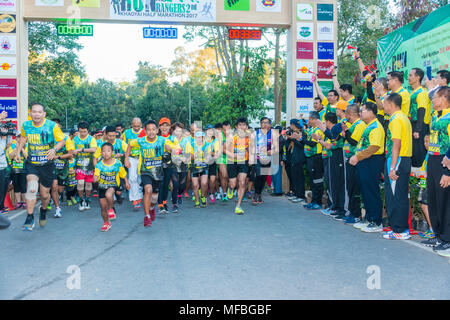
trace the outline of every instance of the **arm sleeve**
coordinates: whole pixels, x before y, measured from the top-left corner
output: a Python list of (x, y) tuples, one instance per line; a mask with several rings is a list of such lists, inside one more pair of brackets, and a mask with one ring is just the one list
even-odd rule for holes
[(422, 128), (423, 128), (424, 120), (426, 109), (422, 107), (417, 110), (417, 121), (413, 129), (413, 132), (421, 132)]
[(376, 101), (375, 95), (373, 91), (372, 82), (368, 82), (367, 85), (366, 91), (367, 95), (367, 99), (372, 101)]
[(124, 143), (126, 142), (122, 140), (122, 149), (124, 153), (127, 151), (128, 147), (127, 143)]
[(93, 138), (91, 139), (90, 148), (95, 148), (93, 147), (97, 148), (97, 144), (95, 139)]
[(95, 168), (94, 175), (95, 176), (99, 177), (100, 175), (100, 170), (97, 168)]
[(98, 147), (94, 154), (94, 158), (98, 159), (101, 155), (101, 149), (102, 148)]
[(358, 143), (359, 142), (353, 139), (352, 140), (352, 136), (348, 130), (345, 133), (345, 138), (350, 145), (352, 146), (356, 146)]

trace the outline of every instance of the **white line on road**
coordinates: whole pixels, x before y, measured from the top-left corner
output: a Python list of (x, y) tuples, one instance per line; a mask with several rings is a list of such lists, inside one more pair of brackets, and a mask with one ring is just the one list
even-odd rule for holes
[[(27, 212), (27, 210), (25, 209), (22, 210), (16, 213), (10, 217), (6, 215), (5, 215), (9, 220), (13, 220), (18, 217)], [(37, 201), (36, 206), (40, 205), (40, 202), (38, 202)]]

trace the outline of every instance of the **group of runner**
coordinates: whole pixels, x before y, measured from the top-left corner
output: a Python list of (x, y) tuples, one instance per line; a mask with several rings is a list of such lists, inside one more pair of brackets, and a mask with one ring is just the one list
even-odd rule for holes
[[(274, 134), (268, 118), (261, 119), (261, 129), (251, 130), (246, 119), (242, 117), (236, 121), (233, 129), (229, 121), (203, 127), (198, 123), (192, 123), (188, 131), (182, 123), (163, 118), (158, 121), (149, 120), (142, 124), (140, 118), (133, 118), (130, 129), (124, 130), (123, 126), (106, 126), (102, 130), (90, 132), (88, 123), (83, 121), (67, 135), (63, 134), (59, 121), (46, 119), (45, 106), (36, 102), (30, 106), (30, 120), (26, 121), (9, 149), (8, 156), (14, 174), (17, 208), (26, 208), (28, 214), (22, 229), (31, 231), (34, 227), (34, 211), (38, 192), (41, 200), (39, 211), (39, 226), (45, 226), (51, 198), (56, 208), (54, 218), (62, 218), (61, 202), (65, 191), (68, 205), (78, 204), (79, 211), (91, 210), (92, 195), (98, 196), (103, 220), (101, 231), (108, 231), (117, 213), (113, 203), (122, 203), (125, 188), (134, 210), (144, 209), (144, 226), (149, 227), (155, 219), (157, 210), (160, 214), (178, 213), (184, 197), (188, 197), (188, 190), (192, 188), (192, 199), (196, 208), (204, 207), (217, 201), (226, 202), (236, 197), (235, 214), (244, 214), (241, 204), (245, 196), (251, 196), (254, 205), (263, 203), (261, 195), (270, 168), (272, 152), (276, 151), (277, 143), (272, 143)], [(168, 205), (169, 190), (171, 190), (171, 210)], [(254, 183), (255, 195), (250, 193)]]

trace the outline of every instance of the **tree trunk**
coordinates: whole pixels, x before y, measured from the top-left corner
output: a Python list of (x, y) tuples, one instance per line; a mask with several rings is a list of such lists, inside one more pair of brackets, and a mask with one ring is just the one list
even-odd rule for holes
[(281, 108), (279, 88), (280, 79), (280, 57), (279, 59), (280, 51), (280, 37), (282, 30), (280, 29), (276, 29), (275, 34), (276, 38), (275, 49), (275, 59), (274, 82), (274, 100), (275, 122), (276, 124), (280, 124), (281, 118)]

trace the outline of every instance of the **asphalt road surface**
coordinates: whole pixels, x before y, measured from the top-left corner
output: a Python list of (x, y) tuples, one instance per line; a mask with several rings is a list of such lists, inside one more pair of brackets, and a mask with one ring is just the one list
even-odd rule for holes
[(253, 207), (249, 201), (243, 204), (245, 215), (234, 215), (235, 200), (225, 203), (215, 203), (206, 208), (194, 209), (192, 201), (186, 199), (178, 214), (159, 215), (151, 228), (143, 228), (143, 210), (134, 213), (128, 201), (117, 207), (117, 217), (108, 233), (99, 232), (102, 224), (98, 202), (95, 197), (90, 211), (79, 212), (76, 207), (63, 207), (63, 219), (54, 219), (52, 210), (45, 228), (39, 227), (35, 213), (36, 226), (32, 232), (20, 230), (26, 215), (12, 211), (6, 215), (13, 219), (11, 227), (0, 231), (0, 299), (450, 299), (450, 259), (441, 257), (418, 245), (419, 237), (406, 241), (383, 240), (381, 234), (366, 234), (322, 214), (318, 211), (310, 212), (284, 198), (264, 195), (265, 204)]

